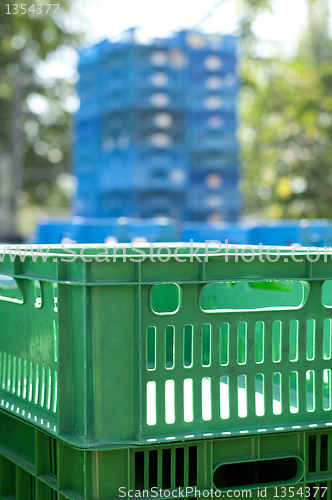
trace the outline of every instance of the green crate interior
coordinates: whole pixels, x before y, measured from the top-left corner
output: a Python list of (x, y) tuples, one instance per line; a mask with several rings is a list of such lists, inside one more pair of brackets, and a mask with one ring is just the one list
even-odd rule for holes
[[(195, 497), (195, 490), (219, 490), (223, 496), (228, 491), (252, 491), (252, 497), (257, 497), (257, 491), (267, 487), (267, 498), (276, 498), (276, 486), (282, 498), (282, 488), (294, 487), (295, 492), (308, 487), (306, 498), (323, 498), (331, 500), (332, 472), (332, 431), (306, 431), (250, 437), (224, 438), (169, 444), (105, 450), (87, 450), (77, 449), (6, 412), (0, 411), (0, 499), (39, 500), (69, 499), (74, 500), (108, 500), (120, 497), (132, 490), (131, 494), (155, 488), (162, 491), (189, 488), (187, 497)], [(324, 497), (322, 488), (318, 495), (314, 487), (327, 488)]]
[(168, 262), (146, 260), (142, 262), (124, 261), (119, 252), (115, 262), (97, 262), (93, 257), (102, 250), (92, 249), (85, 252), (86, 263), (80, 258), (73, 262), (62, 262), (59, 248), (53, 248), (51, 259), (34, 262), (29, 254), (23, 263), (17, 257), (13, 263), (7, 254), (0, 264), (0, 406), (74, 445), (81, 447), (131, 445), (246, 434), (250, 435), (332, 425), (331, 401), (332, 261), (320, 256), (316, 262), (308, 262), (303, 251), (296, 252), (297, 263), (291, 260), (290, 249), (282, 249), (279, 261), (262, 263), (257, 255), (251, 262), (235, 262), (233, 254), (227, 263), (223, 253), (209, 257), (208, 261), (191, 259), (187, 248), (178, 253), (183, 262), (176, 261), (174, 251)]

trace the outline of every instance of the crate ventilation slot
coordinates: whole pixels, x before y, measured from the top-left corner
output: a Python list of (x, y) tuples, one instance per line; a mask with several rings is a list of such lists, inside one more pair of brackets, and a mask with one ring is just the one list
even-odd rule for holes
[(135, 451), (135, 490), (148, 490), (154, 487), (165, 489), (177, 487), (197, 486), (197, 446), (188, 446), (187, 447), (171, 448), (161, 448), (153, 450)]

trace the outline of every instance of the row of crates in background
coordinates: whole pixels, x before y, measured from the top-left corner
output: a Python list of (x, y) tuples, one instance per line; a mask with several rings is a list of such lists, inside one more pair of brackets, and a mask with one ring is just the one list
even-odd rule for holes
[(332, 221), (321, 219), (316, 220), (275, 220), (255, 223), (243, 224), (234, 224), (220, 223), (212, 224), (189, 222), (182, 224), (181, 240), (188, 243), (191, 239), (195, 242), (200, 242), (213, 239), (223, 243), (227, 239), (229, 243), (248, 245), (270, 245), (287, 246), (295, 244), (299, 244), (303, 246), (315, 246), (319, 247), (328, 246), (332, 246)]
[(86, 219), (78, 217), (74, 217), (66, 220), (57, 220), (47, 219), (40, 221), (37, 227), (34, 241), (43, 244), (58, 244), (64, 241), (74, 241), (78, 243), (90, 243), (94, 244), (117, 241), (124, 243), (139, 240), (154, 242), (163, 241), (176, 241), (176, 231), (174, 223), (168, 219), (152, 220), (135, 220), (123, 217), (116, 219), (107, 219), (99, 218), (91, 219)]
[[(143, 490), (157, 489), (156, 498), (189, 498), (222, 496), (275, 498), (287, 496), (287, 491), (306, 498), (331, 498), (332, 462), (331, 409), (332, 405), (331, 351), (332, 261), (324, 262), (323, 254), (309, 266), (297, 264), (307, 251), (297, 250), (293, 261), (291, 249), (280, 249), (281, 266), (255, 255), (254, 262), (245, 261), (239, 266), (234, 254), (212, 254), (204, 261), (205, 249), (194, 246), (192, 250), (203, 260), (193, 259), (188, 245), (180, 251), (171, 245), (166, 255), (164, 245), (152, 249), (141, 244), (139, 254), (128, 245), (120, 247), (109, 264), (99, 245), (89, 249), (74, 245), (69, 248), (51, 247), (47, 262), (26, 251), (24, 261), (6, 253), (0, 261), (0, 320), (4, 334), (0, 335), (0, 498), (48, 500), (93, 500), (123, 497), (144, 496)], [(179, 494), (160, 492), (180, 488)]]
[(299, 244), (303, 246), (332, 246), (332, 221), (327, 220), (275, 221), (269, 221), (253, 224), (225, 223), (186, 222), (179, 226), (170, 219), (165, 218), (155, 219), (134, 219), (123, 217), (117, 219), (73, 217), (69, 219), (47, 219), (39, 221), (34, 238), (34, 243), (45, 244), (58, 244), (65, 240), (70, 240), (80, 243), (93, 243), (116, 242), (127, 243), (134, 241), (159, 242), (173, 242), (180, 241), (186, 243), (192, 241), (198, 243), (213, 240), (223, 243), (227, 240), (229, 244), (254, 245), (271, 245), (288, 246), (294, 244)]

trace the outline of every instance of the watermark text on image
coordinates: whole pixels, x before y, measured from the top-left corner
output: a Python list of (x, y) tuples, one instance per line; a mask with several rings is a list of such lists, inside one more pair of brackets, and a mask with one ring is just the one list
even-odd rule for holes
[[(295, 245), (289, 248), (286, 253), (278, 246), (265, 246), (260, 243), (256, 246), (248, 245), (240, 246), (229, 244), (228, 239), (223, 243), (216, 240), (208, 240), (201, 244), (194, 244), (191, 239), (189, 244), (181, 243), (176, 245), (148, 243), (143, 246), (135, 242), (129, 245), (116, 244), (84, 245), (74, 248), (66, 243), (61, 243), (61, 250), (57, 253), (56, 248), (49, 246), (18, 245), (14, 246), (6, 245), (0, 248), (0, 262), (3, 262), (7, 255), (12, 263), (18, 258), (22, 263), (29, 257), (34, 262), (41, 260), (45, 262), (52, 257), (54, 262), (58, 260), (69, 263), (79, 259), (86, 263), (94, 261), (101, 262), (115, 262), (121, 260), (125, 262), (142, 262), (146, 260), (163, 262), (167, 262), (173, 258), (178, 262), (187, 262), (189, 257), (189, 262), (208, 262), (211, 257), (222, 254), (226, 262), (251, 262), (256, 259), (263, 263), (268, 262), (273, 263), (281, 260), (286, 263), (292, 261), (300, 264), (306, 260), (313, 263), (324, 257), (324, 262), (332, 259), (332, 247), (310, 247), (304, 248), (299, 245)], [(297, 252), (302, 249), (301, 253)]]

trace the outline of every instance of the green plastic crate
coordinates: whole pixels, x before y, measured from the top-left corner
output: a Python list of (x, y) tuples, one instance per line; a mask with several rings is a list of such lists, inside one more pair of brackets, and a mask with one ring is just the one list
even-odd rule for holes
[(109, 450), (87, 450), (77, 449), (25, 422), (5, 412), (0, 412), (0, 499), (39, 500), (69, 499), (74, 500), (105, 500), (143, 496), (143, 490), (148, 491), (151, 498), (181, 497), (194, 498), (206, 497), (207, 491), (212, 489), (214, 499), (216, 491), (223, 498), (230, 495), (248, 498), (247, 491), (251, 492), (251, 498), (257, 498), (257, 492), (266, 490), (266, 498), (286, 497), (285, 492), (302, 490), (307, 493), (306, 498), (322, 498), (315, 487), (321, 488), (320, 494), (327, 490), (323, 498), (331, 500), (332, 472), (332, 430), (318, 431), (306, 431), (250, 437), (226, 438), (194, 441), (189, 443), (178, 443)]
[[(23, 263), (18, 257), (12, 262), (7, 254), (0, 264), (0, 275), (15, 278), (15, 283), (0, 277), (0, 406), (78, 447), (132, 445), (246, 434), (250, 435), (332, 425), (331, 398), (332, 262), (321, 257), (315, 262), (294, 262), (290, 257), (291, 249), (282, 249), (280, 261), (262, 263), (257, 255), (252, 262), (234, 262), (234, 255), (226, 262), (223, 252), (198, 263), (185, 248), (179, 255), (183, 262), (176, 261), (174, 251), (168, 261), (124, 262), (120, 251), (115, 262), (97, 262), (93, 257), (102, 250), (92, 249), (85, 253), (86, 263), (80, 258), (73, 262), (63, 262), (64, 255), (57, 246), (45, 263), (28, 255)], [(303, 251), (296, 254), (297, 260), (305, 255)]]

